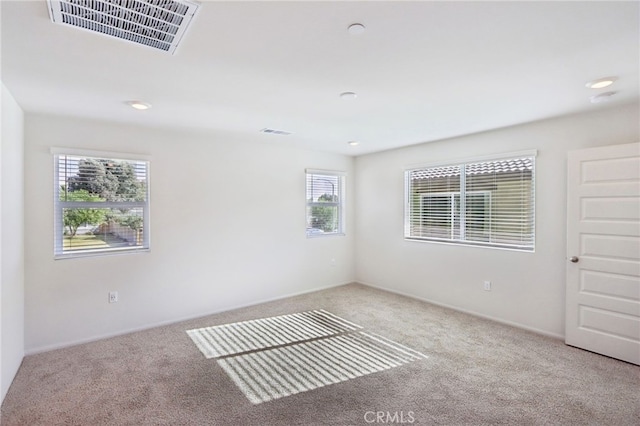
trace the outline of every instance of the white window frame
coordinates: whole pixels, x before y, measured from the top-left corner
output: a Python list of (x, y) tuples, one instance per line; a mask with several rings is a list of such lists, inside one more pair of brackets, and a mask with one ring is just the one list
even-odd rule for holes
[[(345, 236), (345, 201), (346, 173), (339, 171), (333, 171), (313, 169), (305, 169), (305, 187), (306, 193), (305, 197), (306, 205), (306, 225), (307, 223), (306, 234), (307, 238), (312, 238), (334, 236)], [(311, 218), (310, 211), (314, 207), (337, 207), (337, 229), (333, 232), (314, 232), (312, 227), (310, 227)], [(327, 180), (331, 178), (337, 178), (337, 184), (331, 182), (332, 188), (336, 192), (337, 198), (337, 202), (315, 202), (309, 199), (309, 195), (314, 193), (313, 189), (309, 187), (310, 177), (312, 183), (315, 176), (316, 180)]]
[[(149, 156), (102, 151), (81, 150), (66, 148), (51, 148), (54, 165), (54, 186), (53, 190), (54, 200), (54, 260), (63, 259), (120, 254), (127, 254), (145, 252), (150, 251), (150, 160)], [(144, 163), (146, 168), (146, 201), (116, 201), (94, 202), (60, 201), (59, 158), (62, 156), (83, 157), (97, 159), (104, 159), (116, 161), (131, 161)], [(120, 247), (98, 248), (82, 250), (64, 250), (64, 211), (68, 208), (98, 208), (102, 209), (143, 208), (142, 244), (126, 247)]]
[[(425, 164), (405, 169), (405, 211), (404, 238), (408, 241), (431, 242), (503, 249), (531, 252), (535, 252), (535, 169), (537, 150), (530, 150), (494, 156), (478, 157), (458, 160), (454, 162)], [(465, 235), (466, 225), (466, 214), (460, 214), (458, 231), (459, 235), (455, 236), (455, 229), (451, 228), (451, 238), (441, 238), (433, 236), (419, 236), (414, 234), (412, 230), (411, 213), (412, 203), (411, 196), (411, 176), (412, 172), (435, 168), (460, 167), (460, 186), (459, 191), (425, 193), (420, 195), (420, 211), (423, 211), (424, 196), (453, 196), (461, 194), (487, 193), (491, 202), (492, 195), (490, 191), (474, 191), (466, 192), (466, 186), (465, 167), (477, 163), (489, 162), (505, 160), (521, 159), (523, 158), (531, 158), (533, 165), (531, 180), (531, 196), (532, 203), (531, 208), (532, 244), (528, 246), (515, 244), (477, 241), (467, 240)], [(466, 210), (466, 197), (459, 196), (461, 212)], [(492, 214), (490, 201), (488, 212), (491, 218)], [(493, 230), (489, 229), (489, 235), (493, 235)], [(454, 223), (453, 212), (452, 210), (452, 223)], [(456, 208), (453, 203), (451, 208)]]

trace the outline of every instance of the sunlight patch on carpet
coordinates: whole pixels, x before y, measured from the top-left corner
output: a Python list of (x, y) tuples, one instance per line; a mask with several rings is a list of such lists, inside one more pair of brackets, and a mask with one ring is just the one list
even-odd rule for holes
[(361, 331), (362, 327), (324, 310), (314, 310), (305, 312), (189, 330), (187, 334), (207, 359), (214, 358), (231, 379), (254, 405), (397, 367), (427, 357), (417, 351), (373, 333)]
[(207, 359), (238, 354), (320, 338), (360, 329), (361, 327), (324, 310), (315, 310), (299, 313), (246, 321), (222, 325), (189, 330), (187, 333)]
[(253, 404), (257, 404), (311, 390), (400, 366), (419, 359), (426, 358), (426, 356), (396, 343), (375, 335), (361, 332), (337, 336), (322, 339), (218, 360), (218, 364), (222, 367), (238, 387)]

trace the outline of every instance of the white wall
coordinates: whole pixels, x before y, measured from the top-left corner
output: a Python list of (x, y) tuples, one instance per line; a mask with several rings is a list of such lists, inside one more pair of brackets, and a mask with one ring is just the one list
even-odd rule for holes
[[(543, 121), (489, 132), (358, 157), (356, 161), (356, 280), (362, 283), (398, 292), (556, 336), (564, 336), (566, 241), (566, 168), (567, 151), (588, 147), (636, 142), (640, 140), (638, 104)], [(421, 242), (410, 242), (403, 239), (404, 170), (415, 165), (525, 150), (538, 149), (536, 169), (536, 252), (532, 253)], [(492, 292), (483, 291), (483, 280), (492, 280)]]
[[(30, 114), (25, 118), (25, 293), (25, 346), (27, 354), (271, 299), (346, 283), (355, 280), (557, 336), (564, 335), (565, 215), (566, 151), (586, 147), (634, 142), (640, 139), (636, 104), (358, 157), (355, 161), (349, 157), (282, 147), (257, 135), (254, 141), (244, 141), (225, 134), (210, 135), (153, 129), (79, 119)], [(537, 244), (535, 253), (413, 242), (403, 240), (403, 171), (411, 165), (515, 151), (537, 148)], [(53, 261), (53, 161), (49, 150), (52, 146), (146, 154), (151, 156), (151, 253)], [(305, 238), (304, 168), (344, 170), (348, 171), (347, 236), (318, 239)], [(121, 301), (108, 305), (107, 292), (117, 289)], [(482, 291), (483, 280), (492, 280), (493, 291)]]
[[(31, 353), (277, 298), (351, 282), (354, 278), (353, 174), (354, 160), (350, 157), (281, 147), (271, 136), (256, 134), (254, 141), (241, 141), (227, 135), (193, 134), (79, 119), (27, 114), (25, 118), (26, 228), (26, 330), (25, 345), (27, 353)], [(53, 260), (53, 163), (50, 147), (61, 147), (143, 154), (150, 155), (151, 249), (150, 253), (58, 260)], [(305, 235), (305, 168), (347, 171), (347, 236), (307, 239)], [(112, 289), (119, 292), (119, 303), (109, 304), (107, 295)]]
[(24, 205), (23, 200), (24, 188), (23, 165), (23, 112), (7, 89), (2, 83), (1, 94), (1, 138), (0, 161), (0, 238), (1, 242), (0, 249), (0, 402), (3, 400), (23, 359), (24, 352), (24, 244), (23, 223)]

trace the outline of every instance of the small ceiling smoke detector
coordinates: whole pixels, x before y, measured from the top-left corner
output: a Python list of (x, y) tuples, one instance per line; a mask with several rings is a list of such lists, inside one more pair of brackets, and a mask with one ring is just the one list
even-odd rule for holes
[(357, 98), (357, 94), (353, 92), (343, 92), (339, 95), (341, 99), (348, 100), (352, 100)]
[(354, 146), (358, 146), (360, 142), (358, 141), (351, 141), (347, 142), (349, 144), (347, 145)]
[(348, 30), (349, 34), (354, 35), (359, 35), (365, 32), (365, 27), (363, 24), (357, 23), (352, 23), (348, 28)]
[(610, 92), (604, 92), (597, 95), (591, 96), (590, 99), (591, 103), (600, 103), (609, 101), (617, 92), (613, 91), (608, 91)]
[(133, 101), (127, 101), (126, 104), (137, 110), (146, 110), (151, 108), (151, 104), (140, 101), (135, 100)]
[(173, 54), (199, 8), (199, 4), (189, 0), (47, 0), (50, 16), (53, 22), (125, 40), (129, 42), (147, 46)]
[(588, 88), (594, 89), (598, 89), (610, 86), (612, 84), (617, 80), (617, 77), (613, 76), (609, 77), (606, 77), (591, 81), (587, 82), (585, 86)]

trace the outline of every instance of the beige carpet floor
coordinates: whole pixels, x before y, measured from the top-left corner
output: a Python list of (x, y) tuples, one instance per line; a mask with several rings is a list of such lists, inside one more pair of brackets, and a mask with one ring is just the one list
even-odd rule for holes
[[(368, 287), (353, 284), (314, 293), (227, 312), (95, 342), (26, 357), (1, 408), (1, 425), (357, 425), (380, 424), (483, 425), (640, 425), (640, 367), (567, 346), (561, 341)], [(188, 330), (307, 311), (323, 309), (375, 333), (428, 356), (406, 364), (257, 404), (251, 402), (215, 359), (207, 359), (187, 334)]]

